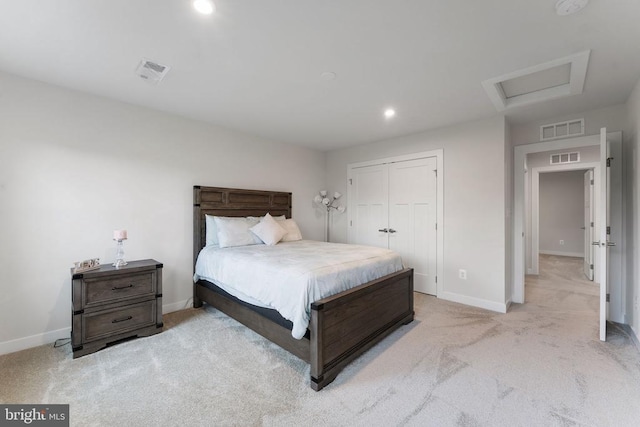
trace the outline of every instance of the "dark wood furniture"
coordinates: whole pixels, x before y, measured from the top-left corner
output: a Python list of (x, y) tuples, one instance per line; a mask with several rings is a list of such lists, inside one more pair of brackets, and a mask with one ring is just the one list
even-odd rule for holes
[(74, 358), (88, 354), (113, 344), (136, 337), (153, 335), (162, 331), (162, 264), (154, 260), (131, 261), (125, 266), (118, 268), (104, 264), (100, 269), (79, 273), (72, 273), (72, 336), (71, 341)]
[[(299, 340), (294, 339), (288, 329), (225, 296), (211, 290), (201, 281), (194, 284), (194, 307), (201, 307), (204, 301), (221, 311), (310, 364), (310, 386), (317, 391), (330, 383), (345, 366), (399, 327), (412, 321), (414, 316), (413, 305), (413, 269), (404, 270), (367, 283), (311, 304), (310, 334)], [(261, 216), (266, 214), (291, 216), (291, 193), (194, 186), (194, 266), (199, 252), (205, 245), (205, 215), (238, 217), (249, 216)]]

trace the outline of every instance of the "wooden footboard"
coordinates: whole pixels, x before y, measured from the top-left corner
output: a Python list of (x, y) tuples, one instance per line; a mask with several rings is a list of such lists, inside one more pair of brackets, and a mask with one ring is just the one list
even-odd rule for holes
[(329, 384), (346, 365), (399, 327), (412, 321), (414, 316), (413, 305), (413, 269), (406, 269), (400, 272), (376, 280), (342, 293), (313, 303), (311, 307), (310, 342), (311, 387), (317, 391)]
[(406, 269), (401, 271), (367, 283), (352, 289), (313, 303), (311, 307), (310, 337), (299, 340), (293, 338), (290, 331), (230, 299), (199, 284), (194, 285), (194, 300), (198, 300), (199, 306), (204, 301), (305, 361), (310, 363), (310, 386), (317, 391), (329, 384), (346, 365), (401, 326), (411, 322), (414, 316), (413, 305), (413, 269)]

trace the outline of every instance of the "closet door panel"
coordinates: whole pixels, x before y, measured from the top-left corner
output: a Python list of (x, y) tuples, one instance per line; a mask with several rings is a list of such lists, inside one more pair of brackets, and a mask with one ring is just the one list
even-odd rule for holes
[(405, 266), (414, 268), (414, 289), (420, 292), (437, 295), (436, 277), (437, 269), (437, 234), (436, 230), (437, 208), (437, 161), (435, 157), (431, 157), (355, 168), (351, 170), (352, 185), (349, 204), (351, 218), (350, 243), (383, 247), (387, 247), (401, 254)]
[(414, 268), (414, 290), (421, 292), (435, 295), (437, 290), (435, 281), (436, 267), (436, 177), (435, 171), (437, 166), (435, 157), (394, 163), (389, 166), (389, 248), (398, 252), (402, 256), (405, 266)]
[(353, 237), (351, 243), (388, 248), (388, 233), (380, 230), (388, 229), (388, 169), (386, 165), (376, 165), (355, 169), (352, 174), (353, 183), (352, 198), (350, 208), (353, 215)]

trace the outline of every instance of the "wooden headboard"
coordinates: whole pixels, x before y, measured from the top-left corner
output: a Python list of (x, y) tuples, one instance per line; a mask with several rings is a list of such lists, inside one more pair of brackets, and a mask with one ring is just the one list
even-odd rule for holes
[(287, 218), (291, 218), (292, 193), (281, 192), (213, 187), (193, 186), (193, 211), (194, 215), (193, 222), (194, 229), (193, 240), (193, 258), (194, 266), (199, 252), (205, 246), (206, 234), (205, 215), (234, 217), (263, 216), (268, 212), (273, 216), (285, 215)]

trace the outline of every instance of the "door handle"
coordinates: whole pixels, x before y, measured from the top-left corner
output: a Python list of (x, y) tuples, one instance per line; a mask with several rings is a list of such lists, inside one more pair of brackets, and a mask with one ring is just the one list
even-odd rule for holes
[(387, 233), (390, 231), (386, 228), (382, 229), (377, 230), (380, 232)]
[(584, 227), (583, 227), (579, 227), (583, 230), (587, 229)]
[(614, 242), (610, 242), (602, 243), (598, 241), (599, 242), (592, 242), (592, 245), (596, 246), (609, 247), (610, 247), (618, 245)]
[(396, 233), (396, 230), (392, 229), (389, 229), (389, 233)]

